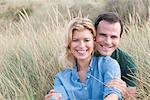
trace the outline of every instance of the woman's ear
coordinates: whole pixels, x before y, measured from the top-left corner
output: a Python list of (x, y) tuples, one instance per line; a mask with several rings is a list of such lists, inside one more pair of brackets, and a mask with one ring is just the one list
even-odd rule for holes
[(96, 39), (96, 37), (93, 37), (94, 42)]
[(94, 52), (96, 49), (96, 42), (94, 40)]
[(70, 46), (68, 44), (67, 48), (70, 49)]

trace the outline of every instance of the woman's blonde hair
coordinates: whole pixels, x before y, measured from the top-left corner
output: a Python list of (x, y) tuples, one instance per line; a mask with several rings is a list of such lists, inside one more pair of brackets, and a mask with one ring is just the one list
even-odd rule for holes
[(93, 25), (91, 20), (87, 18), (77, 17), (73, 19), (69, 22), (68, 26), (67, 30), (68, 29), (65, 40), (66, 43), (65, 48), (65, 56), (66, 60), (67, 60), (73, 64), (75, 64), (76, 60), (74, 56), (72, 54), (70, 50), (70, 45), (72, 41), (72, 36), (74, 31), (77, 30), (81, 31), (85, 29), (86, 29), (90, 30), (93, 35), (93, 39), (96, 35), (96, 34), (95, 30), (94, 25)]

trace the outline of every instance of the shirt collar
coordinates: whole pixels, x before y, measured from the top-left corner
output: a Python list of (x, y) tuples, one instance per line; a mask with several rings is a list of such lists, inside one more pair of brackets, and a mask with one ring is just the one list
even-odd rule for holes
[[(73, 80), (78, 81), (79, 81), (79, 77), (77, 71), (77, 65), (76, 63), (73, 67), (72, 72), (72, 76)], [(90, 62), (88, 72), (92, 71), (94, 68), (94, 66), (92, 66), (93, 62), (93, 61), (95, 58), (96, 57), (92, 57)]]

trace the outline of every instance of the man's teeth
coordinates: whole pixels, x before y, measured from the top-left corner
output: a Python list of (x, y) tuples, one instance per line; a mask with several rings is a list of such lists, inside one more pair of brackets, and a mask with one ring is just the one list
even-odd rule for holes
[(109, 47), (101, 45), (101, 47), (106, 48), (112, 48), (110, 47)]

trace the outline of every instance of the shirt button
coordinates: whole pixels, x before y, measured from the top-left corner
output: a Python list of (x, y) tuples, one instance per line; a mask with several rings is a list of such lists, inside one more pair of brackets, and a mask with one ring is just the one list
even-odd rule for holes
[(90, 77), (91, 76), (87, 76), (88, 80)]
[(84, 87), (85, 90), (87, 90), (87, 87)]
[(77, 82), (77, 80), (74, 81)]
[(89, 69), (92, 71), (93, 69), (94, 68)]

